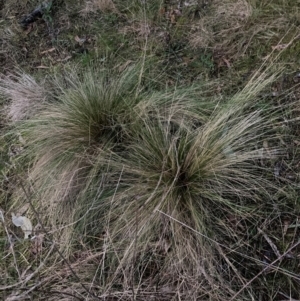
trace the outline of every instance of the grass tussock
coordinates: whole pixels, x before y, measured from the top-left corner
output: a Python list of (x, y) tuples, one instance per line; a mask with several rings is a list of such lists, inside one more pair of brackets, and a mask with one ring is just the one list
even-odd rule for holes
[[(276, 111), (266, 112), (258, 96), (275, 78), (262, 76), (251, 80), (243, 90), (227, 101), (209, 103), (195, 87), (147, 94), (147, 87), (140, 85), (140, 68), (128, 68), (119, 78), (102, 71), (89, 70), (81, 78), (75, 73), (70, 73), (67, 80), (53, 79), (51, 85), (53, 91), (38, 110), (26, 120), (12, 123), (26, 142), (26, 149), (20, 157), (26, 163), (36, 206), (48, 218), (46, 224), (60, 241), (64, 241), (63, 250), (71, 256), (79, 234), (81, 242), (103, 253), (94, 276), (101, 283), (104, 294), (114, 293), (120, 287), (125, 291), (132, 287), (130, 295), (147, 290), (153, 291), (156, 282), (160, 293), (171, 294), (175, 291), (187, 300), (203, 299), (227, 300), (238, 292), (247, 282), (247, 265), (239, 263), (248, 247), (247, 233), (235, 235), (237, 224), (242, 223), (254, 227), (269, 215), (273, 205), (271, 196), (276, 190), (268, 172), (260, 163), (280, 156), (280, 151), (276, 146), (279, 138), (276, 124), (280, 125)], [(251, 286), (245, 286), (236, 300), (251, 300), (255, 294)], [(275, 147), (265, 149), (266, 141)], [(24, 74), (18, 79), (23, 82)], [(250, 264), (257, 261), (252, 257)], [(214, 288), (217, 282), (220, 289)], [(9, 95), (16, 95), (11, 90)]]
[[(158, 281), (163, 286), (176, 287), (177, 280), (185, 288), (181, 293), (189, 300), (195, 300), (199, 295), (219, 300), (225, 300), (234, 294), (229, 278), (236, 278), (235, 286), (240, 287), (247, 281), (225, 254), (229, 251), (228, 241), (242, 249), (243, 243), (232, 236), (234, 228), (225, 222), (232, 217), (251, 224), (264, 217), (263, 208), (270, 206), (271, 192), (274, 188), (273, 184), (263, 177), (263, 171), (255, 164), (256, 160), (269, 158), (262, 148), (263, 136), (269, 132), (269, 139), (275, 139), (270, 135), (271, 125), (259, 110), (246, 114), (242, 94), (249, 96), (247, 90), (241, 93), (229, 107), (225, 107), (212, 114), (207, 122), (193, 131), (187, 131), (181, 127), (174, 129), (171, 123), (152, 122), (148, 119), (136, 135), (136, 139), (122, 158), (112, 157), (110, 161), (111, 175), (107, 175), (107, 182), (115, 184), (105, 189), (111, 193), (100, 193), (97, 222), (88, 219), (86, 233), (91, 226), (94, 234), (99, 228), (98, 221), (106, 221), (100, 229), (108, 237), (105, 243), (106, 253), (114, 252), (119, 259), (114, 270), (110, 261), (101, 263), (110, 265), (109, 284), (130, 282), (143, 281), (149, 285), (149, 279)], [(239, 299), (242, 300), (253, 295), (248, 287)], [(216, 282), (222, 284), (222, 289), (216, 293), (213, 289)], [(219, 270), (222, 259), (227, 270), (224, 274)], [(275, 149), (272, 155), (276, 155)]]
[[(0, 45), (0, 64), (4, 73), (0, 78), (0, 257), (0, 300), (17, 300), (29, 298), (36, 300), (209, 300), (213, 301), (254, 300), (298, 300), (300, 288), (299, 267), (299, 140), (299, 63), (297, 59), (299, 51), (299, 10), (294, 0), (156, 1), (114, 0), (52, 1), (44, 16), (37, 18), (23, 30), (19, 22), (39, 5), (38, 1), (22, 2), (7, 0), (0, 8)], [(33, 226), (32, 238), (23, 240), (24, 232), (12, 222), (12, 213), (30, 218)], [(285, 70), (277, 77), (279, 67)]]
[[(12, 125), (16, 124), (21, 137), (26, 141), (27, 151), (24, 155), (25, 164), (30, 166), (29, 178), (34, 184), (42, 208), (46, 208), (54, 214), (53, 221), (54, 225), (62, 211), (66, 210), (66, 216), (73, 216), (67, 209), (73, 207), (73, 201), (76, 196), (90, 181), (94, 174), (109, 172), (109, 163), (111, 155), (126, 152), (128, 147), (141, 128), (143, 120), (148, 118), (171, 122), (175, 128), (181, 126), (183, 118), (188, 120), (184, 126), (187, 130), (194, 123), (200, 124), (208, 118), (206, 114), (213, 109), (212, 103), (206, 102), (199, 104), (195, 98), (197, 94), (197, 88), (181, 89), (171, 92), (156, 92), (149, 94), (138, 85), (140, 75), (137, 68), (129, 68), (119, 77), (110, 76), (105, 72), (87, 71), (81, 78), (74, 72), (69, 73), (66, 81), (55, 77), (49, 85), (52, 89), (43, 103), (38, 92), (31, 101), (38, 104), (40, 110), (34, 110), (34, 105), (27, 105), (22, 112), (26, 117), (34, 115), (17, 124), (15, 118), (11, 119)], [(17, 84), (9, 89), (7, 94), (15, 96), (24, 85), (23, 79), (26, 75), (21, 75)], [(13, 110), (20, 99), (9, 99), (9, 107)], [(10, 80), (7, 76), (2, 83), (3, 87), (8, 87)], [(28, 97), (33, 82), (29, 80), (26, 92)], [(22, 97), (22, 105), (27, 98)]]

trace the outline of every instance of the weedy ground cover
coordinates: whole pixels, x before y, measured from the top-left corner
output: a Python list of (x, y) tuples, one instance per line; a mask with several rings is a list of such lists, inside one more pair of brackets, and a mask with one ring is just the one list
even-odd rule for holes
[[(1, 258), (0, 293), (4, 300), (58, 300), (235, 300), (299, 300), (299, 123), (299, 5), (293, 1), (281, 0), (271, 1), (138, 1), (132, 0), (50, 1), (41, 15), (21, 28), (20, 21), (38, 7), (38, 1), (19, 2), (11, 0), (0, 4), (2, 19), (0, 24), (1, 40), (0, 62), (1, 66), (0, 91), (1, 102), (0, 195), (0, 254)], [(29, 217), (33, 225), (32, 239), (23, 239), (24, 235), (11, 219), (12, 214)]]

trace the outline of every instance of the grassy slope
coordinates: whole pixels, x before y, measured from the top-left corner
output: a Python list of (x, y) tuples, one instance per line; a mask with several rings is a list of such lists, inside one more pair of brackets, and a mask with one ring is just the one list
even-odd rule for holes
[[(177, 7), (180, 1), (150, 1), (146, 2), (133, 0), (119, 1), (53, 1), (52, 9), (44, 20), (39, 19), (24, 31), (17, 22), (36, 6), (38, 1), (11, 1), (0, 2), (2, 18), (0, 22), (0, 66), (2, 74), (8, 74), (17, 68), (21, 68), (41, 81), (45, 76), (61, 74), (66, 65), (77, 66), (80, 71), (91, 65), (114, 70), (120, 73), (133, 63), (145, 58), (147, 63), (142, 81), (151, 82), (150, 89), (157, 93), (166, 87), (171, 88), (206, 82), (206, 97), (216, 97), (222, 102), (241, 90), (262, 64), (271, 65), (275, 72), (279, 67), (284, 70), (280, 78), (260, 92), (259, 97), (264, 99), (255, 107), (272, 110), (279, 105), (283, 116), (276, 115), (276, 123), (298, 117), (298, 109), (286, 109), (286, 104), (292, 103), (299, 98), (298, 73), (300, 67), (299, 16), (299, 2), (292, 0), (260, 1), (240, 0), (186, 1), (190, 6)], [(12, 145), (4, 134), (0, 139), (1, 198), (0, 206), (5, 215), (5, 224), (0, 229), (0, 254), (2, 259), (0, 265), (0, 295), (7, 297), (16, 294), (22, 298), (33, 287), (32, 300), (55, 300), (59, 299), (73, 300), (69, 293), (82, 298), (98, 299), (86, 293), (85, 288), (91, 289), (104, 300), (106, 295), (111, 295), (105, 300), (143, 300), (151, 298), (159, 300), (190, 300), (197, 297), (191, 293), (200, 279), (189, 279), (189, 269), (185, 271), (186, 279), (168, 279), (159, 273), (162, 265), (166, 274), (183, 267), (179, 265), (172, 266), (171, 256), (167, 256), (169, 248), (168, 233), (155, 244), (155, 238), (147, 244), (153, 248), (143, 255), (133, 254), (139, 261), (137, 271), (144, 283), (136, 284), (137, 291), (131, 288), (133, 280), (129, 278), (127, 288), (121, 275), (111, 276), (108, 270), (102, 271), (98, 262), (104, 262), (103, 255), (107, 256), (105, 264), (113, 266), (115, 258), (102, 250), (109, 240), (118, 239), (118, 235), (111, 237), (97, 230), (87, 243), (79, 234), (74, 234), (74, 246), (68, 246), (73, 253), (69, 258), (73, 269), (80, 279), (78, 280), (52, 247), (51, 238), (44, 241), (42, 250), (31, 242), (15, 242), (11, 248), (7, 241), (8, 236), (22, 236), (20, 230), (12, 225), (9, 217), (13, 209), (30, 215), (36, 224), (36, 218), (31, 210), (22, 209), (16, 202), (16, 195), (23, 194), (17, 184), (26, 174), (16, 158), (23, 143), (16, 137)], [(267, 265), (277, 259), (299, 240), (299, 198), (297, 194), (299, 162), (298, 122), (284, 122), (279, 140), (285, 154), (278, 161), (266, 160), (258, 164), (269, 168), (265, 175), (273, 180), (273, 185), (288, 191), (288, 197), (278, 191), (274, 194), (272, 211), (264, 212), (271, 209), (270, 204), (259, 206), (261, 214), (250, 210), (240, 215), (231, 210), (217, 210), (218, 219), (210, 221), (213, 225), (208, 231), (220, 231), (214, 237), (221, 245), (228, 242), (231, 250), (206, 246), (209, 250), (219, 254), (219, 267), (201, 283), (206, 291), (199, 300), (226, 300), (239, 290), (233, 286), (246, 287), (236, 300), (246, 300), (252, 296), (257, 300), (280, 300), (299, 299), (299, 247), (294, 249), (272, 266), (261, 272)], [(172, 220), (173, 230), (183, 236), (193, 235)], [(127, 175), (134, 179), (148, 176), (137, 167), (133, 174)], [(150, 148), (151, 138), (144, 139), (140, 150)], [(265, 139), (264, 148), (271, 151), (274, 141)], [(121, 265), (123, 275), (133, 278), (129, 269)], [(3, 133), (6, 125), (6, 116), (2, 117), (0, 126)], [(212, 269), (216, 269), (215, 258), (207, 258)], [(222, 287), (225, 283), (227, 291), (213, 290), (214, 285)], [(189, 245), (192, 250), (183, 254), (193, 255), (197, 247)], [(91, 223), (88, 229), (84, 228), (80, 231), (89, 231), (97, 227)], [(185, 241), (173, 241), (179, 249)], [(162, 137), (163, 144), (173, 143), (166, 137)], [(171, 215), (181, 221), (185, 219), (181, 215)], [(47, 217), (40, 212), (43, 220), (47, 225)], [(151, 133), (144, 132), (145, 137), (154, 137)], [(202, 227), (188, 224), (198, 231)], [(278, 170), (280, 177), (274, 177)], [(221, 231), (229, 228), (231, 232)], [(131, 256), (128, 261), (135, 262)], [(31, 275), (31, 279), (23, 280)]]

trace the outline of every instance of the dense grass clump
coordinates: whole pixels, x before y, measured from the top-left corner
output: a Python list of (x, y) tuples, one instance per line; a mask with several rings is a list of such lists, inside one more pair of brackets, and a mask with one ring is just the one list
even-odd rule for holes
[[(213, 107), (213, 103), (206, 102), (198, 103), (195, 95), (201, 95), (199, 88), (178, 89), (171, 91), (149, 93), (146, 86), (142, 87), (139, 83), (140, 79), (140, 70), (136, 67), (127, 69), (122, 75), (116, 76), (105, 71), (89, 70), (82, 76), (76, 75), (76, 70), (68, 73), (66, 79), (57, 77), (48, 80), (47, 84), (50, 88), (43, 94), (44, 88), (32, 78), (24, 74), (20, 74), (14, 77), (15, 85), (9, 76), (2, 80), (2, 93), (9, 101), (7, 105), (8, 112), (18, 111), (18, 118), (9, 114), (12, 126), (16, 128), (22, 141), (26, 141), (26, 150), (22, 156), (22, 163), (29, 168), (28, 178), (34, 185), (40, 204), (55, 214), (52, 220), (57, 223), (56, 214), (61, 217), (61, 210), (67, 212), (66, 216), (73, 216), (66, 208), (72, 208), (78, 194), (96, 174), (108, 172), (108, 167), (112, 154), (123, 154), (132, 143), (135, 135), (143, 126), (144, 119), (149, 118), (162, 121), (168, 119), (176, 127), (182, 126), (187, 128), (192, 124), (200, 124), (206, 120)], [(33, 87), (36, 87), (36, 95), (32, 97)]]
[[(149, 279), (180, 289), (177, 285), (177, 279), (189, 292), (186, 300), (196, 299), (199, 294), (207, 297), (211, 294), (218, 300), (224, 300), (234, 294), (230, 282), (230, 277), (236, 277), (236, 286), (241, 287), (246, 281), (242, 272), (238, 271), (234, 257), (229, 260), (225, 254), (232, 251), (229, 244), (237, 249), (232, 254), (242, 256), (246, 246), (239, 236), (234, 235), (238, 223), (245, 223), (251, 228), (269, 214), (273, 205), (271, 194), (276, 190), (265, 169), (258, 165), (258, 161), (273, 159), (280, 154), (279, 150), (270, 148), (267, 153), (263, 146), (263, 141), (276, 142), (276, 131), (273, 126), (277, 115), (270, 112), (266, 116), (262, 109), (254, 109), (249, 103), (268, 81), (255, 81), (224, 105), (219, 106), (210, 115), (206, 122), (191, 126), (184, 126), (185, 120), (180, 125), (173, 125), (172, 109), (167, 120), (147, 118), (143, 121), (133, 134), (132, 141), (121, 154), (112, 154), (108, 163), (103, 186), (100, 192), (94, 181), (90, 188), (94, 197), (89, 196), (92, 201), (89, 206), (85, 203), (83, 213), (90, 209), (91, 215), (84, 218), (85, 222), (79, 224), (82, 232), (84, 228), (86, 233), (105, 233), (105, 251), (110, 259), (104, 258), (101, 265), (109, 267), (108, 284), (143, 281), (149, 285)], [(213, 291), (214, 283), (222, 283), (222, 288), (217, 297)], [(241, 301), (252, 295), (251, 289), (247, 288), (241, 297)], [(97, 179), (102, 183), (103, 175)], [(223, 260), (225, 266), (219, 267)]]
[[(216, 0), (212, 1), (178, 0), (114, 0), (46, 1), (49, 5), (25, 27), (20, 26), (24, 19), (40, 8), (41, 0), (0, 2), (0, 265), (0, 300), (7, 300), (142, 300), (171, 301), (298, 300), (300, 296), (299, 257), (300, 248), (299, 155), (299, 88), (300, 76), (299, 7), (294, 0)], [(31, 220), (33, 230), (30, 239), (24, 239), (24, 222)], [(20, 214), (23, 228), (14, 223)]]
[[(250, 285), (245, 285), (249, 276), (246, 267), (260, 262), (245, 253), (254, 251), (249, 244), (250, 232), (271, 215), (274, 207), (272, 196), (276, 191), (271, 172), (265, 168), (266, 164), (279, 156), (278, 137), (281, 127), (275, 107), (267, 112), (258, 95), (274, 78), (263, 75), (257, 79), (252, 79), (246, 87), (227, 101), (217, 102), (205, 98), (205, 94), (196, 87), (149, 93), (149, 87), (141, 84), (139, 68), (130, 68), (121, 75), (115, 76), (103, 71), (89, 70), (80, 78), (74, 71), (66, 80), (52, 79), (48, 86), (52, 88), (38, 110), (17, 122), (13, 118), (11, 124), (24, 140), (25, 148), (20, 157), (22, 164), (26, 164), (36, 206), (47, 218), (44, 223), (55, 232), (57, 238), (64, 241), (62, 248), (69, 256), (74, 250), (74, 243), (78, 241), (103, 253), (95, 275), (105, 292), (112, 292), (121, 288), (126, 291), (128, 286), (133, 290), (129, 295), (154, 288), (154, 281), (161, 292), (169, 288), (185, 296), (185, 300), (202, 299), (227, 300), (236, 295), (237, 300), (251, 300), (255, 294)], [(242, 259), (251, 257), (247, 264)], [(13, 95), (13, 86), (10, 92), (5, 94)], [(20, 202), (21, 194), (15, 197)], [(15, 105), (13, 100), (8, 106)]]

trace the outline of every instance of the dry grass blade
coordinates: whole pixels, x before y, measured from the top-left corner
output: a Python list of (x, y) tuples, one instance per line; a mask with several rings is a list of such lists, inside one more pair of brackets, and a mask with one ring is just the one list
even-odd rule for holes
[[(236, 300), (236, 297), (242, 293), (244, 289), (245, 289), (255, 280), (269, 268), (268, 264), (265, 268), (249, 281), (229, 300), (232, 301)], [(270, 264), (270, 265), (274, 265), (281, 260), (289, 253), (295, 248), (300, 245), (300, 240), (292, 246), (285, 252), (279, 257)]]

